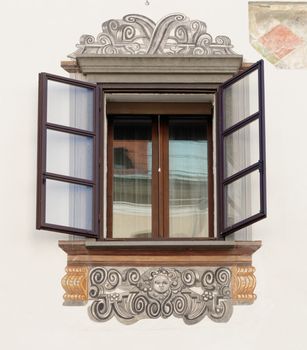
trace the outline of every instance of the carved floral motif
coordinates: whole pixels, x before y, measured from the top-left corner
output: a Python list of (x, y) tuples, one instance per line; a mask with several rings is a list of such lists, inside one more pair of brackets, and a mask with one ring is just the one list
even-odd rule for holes
[(203, 21), (197, 20), (191, 20), (183, 14), (179, 13), (175, 13), (166, 16), (156, 23), (150, 19), (144, 16), (136, 14), (130, 14), (123, 17), (123, 19), (112, 19), (107, 21), (102, 24), (102, 31), (95, 37), (91, 35), (82, 35), (77, 46), (78, 50), (69, 56), (74, 57), (88, 54), (109, 55), (133, 55), (137, 54), (144, 55), (195, 55), (199, 56), (206, 55), (236, 55), (232, 50), (231, 40), (227, 36), (219, 35), (213, 40), (212, 36), (207, 32), (207, 26)]
[(88, 310), (90, 317), (97, 321), (106, 321), (113, 317), (124, 323), (133, 323), (143, 318), (167, 318), (172, 315), (183, 319), (186, 324), (193, 324), (200, 321), (206, 316), (217, 322), (227, 322), (232, 314), (231, 291), (231, 270), (225, 267), (213, 268), (193, 268), (189, 269), (179, 268), (150, 268), (142, 272), (136, 268), (125, 269), (96, 267), (91, 270), (89, 276), (89, 298), (94, 300)]

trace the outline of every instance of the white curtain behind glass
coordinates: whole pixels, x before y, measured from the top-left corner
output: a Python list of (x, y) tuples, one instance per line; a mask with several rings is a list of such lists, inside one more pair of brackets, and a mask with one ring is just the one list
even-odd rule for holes
[(208, 155), (206, 122), (200, 120), (196, 121), (191, 118), (187, 119), (177, 118), (171, 118), (169, 122), (169, 225), (169, 237), (208, 237)]
[[(225, 147), (227, 150), (225, 153), (226, 162), (224, 171), (225, 176), (229, 176), (245, 168), (259, 160), (258, 141), (258, 120), (250, 125), (240, 129), (225, 139)], [(257, 96), (257, 91), (254, 90), (257, 85), (257, 76), (253, 75), (239, 81), (226, 91), (226, 98), (227, 114), (232, 116), (231, 121), (232, 125), (258, 111), (258, 104), (254, 96)], [(246, 218), (252, 210), (252, 204), (250, 195), (252, 186), (252, 178), (248, 176), (228, 187), (230, 201), (228, 207), (228, 218), (233, 218), (233, 223), (240, 218)], [(227, 236), (227, 239), (251, 239), (251, 227), (249, 226), (238, 231), (231, 235)], [(234, 204), (240, 202), (240, 206)], [(226, 127), (231, 126), (226, 123)]]
[[(74, 177), (93, 180), (93, 140), (91, 137), (79, 136), (79, 137), (70, 137), (70, 151), (69, 168)], [(92, 91), (88, 89), (70, 86), (69, 92), (70, 112), (70, 125), (79, 128), (87, 130), (93, 130), (93, 95)], [(75, 186), (70, 188), (70, 225), (76, 227), (92, 227), (92, 214), (93, 210), (92, 203), (92, 191), (89, 187), (81, 186)]]

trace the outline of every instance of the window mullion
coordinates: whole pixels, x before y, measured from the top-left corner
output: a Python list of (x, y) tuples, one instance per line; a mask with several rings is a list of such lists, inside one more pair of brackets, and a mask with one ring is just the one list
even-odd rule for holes
[(155, 239), (160, 238), (159, 215), (159, 174), (158, 170), (159, 166), (159, 137), (158, 118), (154, 117), (152, 119), (152, 238)]
[(158, 189), (158, 200), (159, 222), (159, 238), (165, 238), (164, 233), (164, 219), (165, 215), (164, 208), (164, 204), (163, 200), (164, 196), (164, 171), (165, 171), (163, 162), (164, 152), (166, 152), (166, 150), (164, 150), (164, 140), (163, 136), (164, 132), (164, 125), (161, 119), (161, 115), (158, 115), (158, 154), (159, 160), (158, 169), (157, 174), (158, 172), (158, 180), (159, 184)]
[(108, 131), (107, 136), (108, 134), (107, 145), (107, 162), (108, 166), (107, 177), (107, 232), (106, 234), (107, 238), (113, 238), (113, 122), (112, 118), (110, 118), (107, 123)]
[(207, 138), (208, 146), (207, 150), (208, 168), (208, 210), (209, 216), (208, 214), (209, 220), (209, 232), (208, 236), (213, 238), (215, 236), (214, 233), (214, 185), (213, 164), (213, 147), (212, 126), (212, 118), (208, 118), (207, 121)]
[(160, 118), (160, 122), (161, 126), (160, 128), (161, 140), (160, 144), (161, 162), (159, 175), (161, 180), (160, 203), (160, 207), (162, 212), (161, 219), (162, 235), (164, 239), (169, 238), (169, 125), (168, 118)]

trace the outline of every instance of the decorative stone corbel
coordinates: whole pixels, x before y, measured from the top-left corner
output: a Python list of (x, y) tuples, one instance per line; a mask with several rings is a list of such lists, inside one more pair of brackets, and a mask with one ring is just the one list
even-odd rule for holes
[(64, 299), (64, 305), (74, 305), (83, 304), (88, 301), (88, 268), (84, 266), (67, 266), (65, 270), (66, 274), (62, 279), (61, 283), (65, 293), (63, 297)]
[(232, 300), (233, 304), (252, 304), (256, 298), (254, 292), (256, 285), (256, 278), (254, 274), (255, 270), (254, 266), (232, 266)]

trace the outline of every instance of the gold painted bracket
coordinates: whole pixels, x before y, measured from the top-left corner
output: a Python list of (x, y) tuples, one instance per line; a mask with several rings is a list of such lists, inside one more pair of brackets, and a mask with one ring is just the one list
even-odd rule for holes
[(254, 266), (232, 266), (232, 304), (252, 304), (256, 298), (254, 292), (256, 285), (256, 278), (254, 274), (255, 270)]
[(67, 266), (65, 270), (67, 274), (62, 278), (61, 282), (62, 286), (65, 291), (64, 297), (64, 305), (82, 305), (87, 303), (88, 299), (88, 268), (84, 266)]

